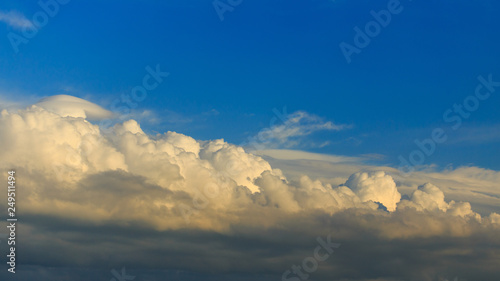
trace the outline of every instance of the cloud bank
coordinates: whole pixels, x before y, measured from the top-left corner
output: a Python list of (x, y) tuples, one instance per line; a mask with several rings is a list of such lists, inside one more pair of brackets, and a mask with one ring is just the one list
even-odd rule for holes
[[(470, 279), (491, 280), (500, 273), (496, 264), (500, 257), (500, 215), (493, 213), (483, 216), (476, 213), (468, 202), (447, 200), (441, 188), (431, 183), (421, 182), (418, 188), (412, 189), (384, 171), (356, 172), (341, 184), (333, 184), (303, 175), (295, 179), (288, 179), (281, 170), (274, 168), (265, 160), (221, 139), (202, 141), (175, 132), (153, 135), (145, 134), (136, 120), (128, 120), (104, 131), (85, 117), (104, 117), (106, 112), (99, 107), (78, 99), (56, 96), (18, 112), (3, 110), (0, 115), (0, 144), (4, 149), (0, 153), (2, 170), (15, 169), (20, 187), (18, 191), (19, 213), (26, 225), (19, 230), (23, 240), (23, 258), (27, 264), (58, 268), (91, 267), (107, 270), (124, 267), (148, 270), (180, 270), (217, 275), (220, 281), (232, 274), (243, 276), (261, 274), (263, 280), (278, 280), (284, 271), (311, 254), (317, 238), (329, 236), (343, 246), (314, 272), (314, 280), (435, 280), (453, 273)], [(409, 196), (402, 196), (399, 188), (404, 187), (412, 191)], [(7, 207), (2, 199), (1, 208)]]

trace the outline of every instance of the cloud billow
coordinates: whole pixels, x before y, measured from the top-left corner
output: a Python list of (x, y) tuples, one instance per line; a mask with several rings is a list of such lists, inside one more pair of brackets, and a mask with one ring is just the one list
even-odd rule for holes
[[(16, 169), (21, 187), (18, 192), (19, 214), (27, 225), (19, 230), (24, 244), (20, 250), (26, 263), (50, 267), (70, 267), (120, 268), (124, 265), (145, 270), (145, 276), (156, 270), (182, 270), (202, 273), (251, 275), (262, 274), (274, 280), (293, 264), (300, 262), (314, 250), (316, 238), (328, 235), (343, 245), (313, 274), (316, 280), (432, 280), (455, 273), (446, 270), (453, 269), (465, 279), (477, 274), (483, 280), (492, 280), (500, 271), (490, 262), (499, 258), (500, 214), (481, 216), (466, 202), (446, 201), (444, 194), (438, 186), (425, 182), (408, 197), (402, 197), (398, 185), (391, 175), (381, 171), (355, 173), (341, 185), (335, 185), (303, 175), (297, 180), (287, 179), (281, 170), (273, 168), (267, 161), (223, 140), (200, 141), (179, 133), (169, 132), (153, 136), (144, 133), (137, 121), (129, 120), (116, 125), (105, 133), (85, 119), (91, 115), (102, 116), (105, 112), (81, 102), (70, 114), (64, 111), (48, 110), (38, 104), (16, 112), (3, 110), (0, 115), (0, 145), (5, 148), (0, 153), (2, 169)], [(50, 100), (44, 102), (59, 104), (61, 100)]]

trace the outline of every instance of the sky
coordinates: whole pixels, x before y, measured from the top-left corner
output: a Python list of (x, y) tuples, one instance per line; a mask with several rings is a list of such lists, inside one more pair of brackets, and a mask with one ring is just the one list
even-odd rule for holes
[[(284, 1), (240, 0), (131, 1), (62, 0), (18, 1), (4, 0), (0, 5), (0, 135), (2, 172), (15, 168), (25, 188), (20, 193), (20, 212), (27, 218), (18, 235), (26, 238), (20, 248), (25, 265), (13, 280), (110, 280), (125, 266), (140, 280), (159, 280), (162, 275), (174, 280), (279, 280), (287, 269), (311, 255), (319, 242), (330, 234), (339, 245), (308, 277), (297, 275), (294, 280), (498, 280), (500, 273), (493, 263), (500, 261), (500, 161), (500, 39), (498, 35), (500, 5), (499, 1), (337, 0)], [(199, 201), (199, 186), (204, 186), (205, 204)], [(0, 207), (7, 207), (4, 193)]]
[[(413, 141), (427, 139), (434, 128), (449, 129), (451, 124), (443, 121), (443, 113), (474, 93), (478, 76), (493, 75), (493, 81), (500, 81), (499, 58), (500, 39), (494, 35), (500, 22), (495, 13), (499, 4), (494, 1), (471, 3), (467, 1), (440, 1), (436, 3), (401, 1), (400, 11), (359, 54), (353, 53), (349, 64), (338, 45), (344, 42), (354, 46), (355, 26), (363, 28), (374, 18), (369, 12), (387, 9), (388, 1), (291, 1), (246, 1), (223, 13), (221, 21), (213, 4), (208, 1), (185, 1), (181, 4), (170, 1), (72, 1), (60, 8), (28, 43), (19, 43), (17, 55), (7, 37), (0, 41), (1, 80), (2, 98), (9, 101), (14, 96), (35, 102), (40, 98), (62, 93), (88, 99), (109, 109), (113, 100), (130, 91), (141, 82), (146, 66), (158, 65), (171, 76), (137, 106), (137, 112), (150, 111), (159, 116), (154, 124), (142, 123), (148, 131), (163, 132), (171, 129), (201, 139), (223, 138), (233, 143), (241, 144), (267, 126), (274, 116), (273, 109), (291, 112), (302, 110), (338, 124), (351, 125), (349, 130), (317, 133), (311, 136), (313, 144), (301, 146), (297, 149), (322, 153), (350, 155), (375, 154), (384, 155), (384, 164), (399, 165), (398, 155), (407, 157), (416, 147)], [(449, 137), (424, 164), (451, 165), (474, 165), (486, 168), (500, 169), (496, 160), (500, 135), (499, 97), (495, 94), (480, 104), (459, 130), (447, 132)], [(15, 1), (4, 1), (2, 10), (6, 13), (14, 11), (29, 19), (42, 8), (38, 5)], [(0, 26), (4, 34), (23, 32), (5, 18)]]

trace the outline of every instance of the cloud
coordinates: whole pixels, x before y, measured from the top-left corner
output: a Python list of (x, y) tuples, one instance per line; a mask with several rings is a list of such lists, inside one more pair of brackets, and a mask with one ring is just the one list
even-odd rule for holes
[(83, 99), (78, 98), (73, 96), (65, 95), (55, 95), (43, 99), (36, 103), (36, 106), (39, 106), (64, 117), (70, 116), (71, 117), (79, 117), (91, 119), (96, 120), (108, 118), (112, 115), (110, 111), (106, 110), (99, 106)]
[(414, 172), (410, 174), (402, 175), (400, 171), (392, 167), (369, 164), (363, 161), (366, 156), (360, 157), (361, 161), (347, 162), (336, 162), (321, 158), (305, 160), (298, 159), (286, 159), (286, 157), (271, 157), (261, 154), (271, 165), (272, 167), (281, 169), (286, 177), (290, 179), (297, 180), (304, 174), (308, 175), (312, 178), (319, 179), (323, 182), (338, 185), (345, 183), (351, 175), (361, 171), (371, 172), (382, 171), (391, 175), (396, 183), (399, 192), (405, 196), (409, 196), (421, 185), (427, 182), (439, 187), (449, 200), (469, 202), (474, 210), (482, 215), (487, 215), (491, 213), (500, 211), (500, 191), (497, 184), (500, 180), (500, 172), (492, 170), (476, 167), (460, 167), (453, 169), (438, 170), (434, 167), (428, 167), (424, 170)]
[[(469, 202), (456, 202), (452, 200), (449, 203), (445, 202), (445, 197), (443, 192), (437, 187), (427, 182), (426, 184), (419, 186), (417, 190), (412, 193), (411, 199), (402, 201), (398, 208), (407, 208), (409, 207), (414, 208), (420, 211), (431, 211), (435, 212), (437, 211), (446, 212), (454, 216), (467, 217), (471, 217), (481, 222), (481, 216), (473, 211)], [(494, 213), (492, 213), (491, 222), (496, 223), (494, 217)]]
[(411, 201), (416, 204), (420, 210), (428, 210), (432, 211), (436, 210), (445, 211), (448, 209), (448, 204), (444, 201), (445, 197), (443, 192), (437, 187), (429, 183), (419, 186), (417, 190), (412, 194)]
[[(285, 116), (282, 124), (271, 126), (260, 131), (257, 136), (248, 143), (248, 147), (252, 150), (260, 150), (278, 148), (287, 148), (296, 147), (302, 145), (303, 138), (319, 131), (338, 131), (350, 128), (352, 126), (346, 125), (337, 125), (330, 121), (325, 121), (318, 116), (302, 111), (297, 111)], [(324, 145), (328, 145), (328, 143), (323, 143)]]
[(394, 211), (398, 202), (400, 201), (401, 195), (396, 188), (396, 184), (391, 176), (387, 175), (382, 171), (380, 171), (373, 173), (356, 173), (351, 176), (346, 183), (346, 186), (350, 187), (359, 197), (363, 202), (370, 201), (381, 203), (390, 211)]
[[(500, 214), (494, 213), (480, 217), (466, 201), (449, 200), (446, 195), (449, 189), (450, 178), (465, 179), (480, 185), (497, 179), (497, 174), (488, 171), (478, 175), (466, 169), (446, 172), (439, 175), (448, 179), (425, 184), (427, 179), (437, 179), (438, 175), (396, 180), (396, 174), (383, 171), (370, 171), (347, 174), (350, 169), (359, 168), (360, 163), (327, 163), (332, 177), (336, 171), (330, 167), (352, 166), (340, 171), (348, 176), (337, 184), (305, 174), (292, 179), (263, 159), (221, 139), (202, 141), (172, 131), (154, 136), (146, 134), (135, 120), (128, 120), (104, 131), (81, 116), (88, 116), (88, 104), (64, 103), (65, 99), (57, 98), (47, 102), (56, 105), (54, 112), (37, 105), (16, 111), (3, 110), (0, 115), (0, 146), (8, 149), (0, 150), (0, 170), (15, 169), (20, 185), (17, 196), (23, 207), (19, 209), (19, 216), (23, 218), (23, 228), (19, 228), (19, 236), (23, 237), (24, 263), (43, 267), (20, 273), (30, 277), (39, 271), (46, 280), (64, 279), (56, 268), (70, 275), (84, 267), (93, 268), (96, 276), (105, 276), (112, 268), (136, 270), (153, 280), (161, 280), (161, 275), (172, 276), (174, 270), (193, 272), (219, 280), (241, 280), (242, 276), (261, 276), (263, 280), (278, 280), (284, 271), (308, 257), (315, 250), (317, 237), (331, 235), (332, 240), (343, 245), (313, 273), (316, 280), (437, 280), (451, 269), (468, 279), (493, 280), (499, 274), (495, 262), (499, 257)], [(319, 158), (308, 163), (321, 163), (332, 158)], [(0, 200), (0, 208), (7, 208), (6, 200)], [(402, 191), (412, 194), (402, 198)]]
[(14, 11), (10, 11), (6, 12), (4, 11), (0, 11), (0, 21), (15, 29), (19, 29), (20, 30), (25, 28), (29, 28), (33, 27), (33, 23), (26, 18), (25, 16), (18, 12)]
[(496, 143), (500, 140), (500, 124), (491, 124), (480, 126), (476, 125), (472, 126), (467, 126), (465, 125), (460, 128), (460, 130), (454, 131), (450, 131), (450, 135), (453, 134), (452, 138), (450, 137), (445, 144), (457, 146), (468, 145), (478, 145)]
[(364, 159), (363, 158), (332, 155), (314, 153), (303, 151), (298, 150), (278, 149), (270, 149), (268, 150), (262, 150), (252, 151), (252, 153), (258, 155), (271, 157), (275, 159), (288, 160), (315, 160), (329, 162), (333, 163), (360, 162)]

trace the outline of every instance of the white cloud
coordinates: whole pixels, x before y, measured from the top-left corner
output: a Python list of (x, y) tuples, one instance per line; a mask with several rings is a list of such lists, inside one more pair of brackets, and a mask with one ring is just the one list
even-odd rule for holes
[(411, 198), (411, 202), (415, 203), (421, 210), (428, 210), (432, 211), (436, 210), (445, 211), (448, 209), (448, 204), (444, 201), (445, 197), (444, 193), (437, 187), (429, 183), (419, 186), (417, 190), (413, 194)]
[(345, 184), (347, 186), (351, 188), (359, 197), (364, 202), (371, 201), (381, 203), (386, 207), (388, 211), (392, 211), (396, 210), (396, 204), (401, 200), (401, 195), (396, 188), (396, 184), (391, 176), (387, 175), (382, 171), (378, 171), (373, 173), (357, 173), (352, 175)]
[(91, 119), (96, 120), (103, 119), (111, 117), (112, 113), (95, 104), (79, 98), (73, 96), (65, 95), (55, 95), (42, 99), (35, 105), (44, 108), (49, 111), (53, 112), (64, 117), (68, 116), (73, 117), (79, 117)]
[[(325, 121), (321, 118), (315, 115), (302, 111), (297, 111), (287, 115), (282, 124), (271, 126), (260, 131), (257, 135), (248, 145), (249, 148), (253, 150), (258, 150), (278, 148), (289, 148), (299, 146), (303, 144), (303, 138), (319, 131), (338, 131), (350, 128), (352, 126), (346, 125), (337, 125), (330, 121)], [(326, 145), (329, 143), (322, 143)], [(321, 146), (322, 144), (317, 145)]]
[(252, 151), (252, 153), (258, 155), (271, 157), (275, 159), (288, 160), (309, 160), (322, 161), (334, 163), (344, 163), (348, 162), (357, 163), (361, 162), (364, 158), (333, 155), (314, 153), (303, 151), (298, 150), (276, 149), (270, 149), (268, 150), (262, 150)]
[(10, 11), (6, 12), (4, 11), (0, 11), (0, 21), (15, 29), (18, 29), (29, 28), (33, 27), (33, 23), (26, 18), (25, 16), (18, 12), (14, 11)]
[(472, 217), (481, 222), (481, 216), (473, 211), (469, 202), (456, 202), (452, 200), (448, 203), (446, 202), (444, 193), (437, 187), (429, 183), (420, 186), (413, 193), (410, 200), (403, 200), (398, 206), (398, 208), (407, 208), (409, 207), (417, 209), (419, 211), (432, 211), (434, 212), (439, 211), (448, 213), (454, 216), (467, 217)]

